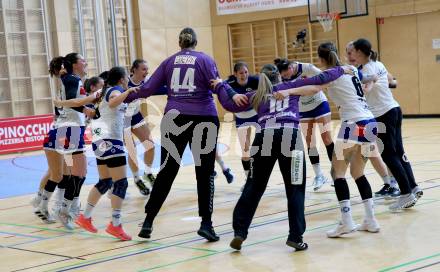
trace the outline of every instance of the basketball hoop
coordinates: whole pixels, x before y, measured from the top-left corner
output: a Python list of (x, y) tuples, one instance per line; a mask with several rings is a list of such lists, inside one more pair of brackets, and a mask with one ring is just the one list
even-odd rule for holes
[(332, 30), (333, 26), (333, 22), (334, 20), (338, 20), (340, 18), (339, 13), (323, 13), (316, 16), (319, 22), (320, 23), (324, 30), (324, 32), (328, 32)]

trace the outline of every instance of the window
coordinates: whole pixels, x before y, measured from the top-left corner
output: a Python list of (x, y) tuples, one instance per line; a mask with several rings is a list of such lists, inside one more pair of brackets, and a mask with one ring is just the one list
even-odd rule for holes
[(49, 61), (46, 26), (45, 10), (44, 1), (36, 0), (5, 0), (0, 2), (0, 114), (0, 118), (44, 114), (52, 112), (51, 85), (47, 65)]

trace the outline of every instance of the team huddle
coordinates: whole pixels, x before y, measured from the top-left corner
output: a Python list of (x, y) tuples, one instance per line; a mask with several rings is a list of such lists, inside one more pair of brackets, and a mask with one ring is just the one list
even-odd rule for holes
[[(381, 227), (374, 214), (374, 196), (394, 201), (389, 207), (392, 212), (412, 208), (423, 194), (416, 182), (402, 143), (402, 112), (391, 91), (397, 83), (377, 57), (368, 40), (359, 39), (348, 44), (346, 50), (348, 64), (343, 64), (339, 59), (335, 45), (329, 42), (320, 44), (317, 51), (323, 71), (311, 64), (279, 59), (264, 65), (256, 76), (251, 76), (246, 63), (240, 61), (234, 65), (234, 73), (225, 80), (221, 80), (214, 60), (204, 53), (195, 50), (198, 38), (192, 28), (184, 28), (179, 35), (180, 51), (164, 60), (149, 78), (147, 61), (135, 60), (129, 74), (124, 67), (116, 67), (83, 81), (87, 73), (87, 62), (80, 54), (74, 53), (52, 59), (49, 69), (51, 76), (60, 78), (60, 96), (55, 100), (55, 123), (43, 142), (49, 170), (41, 181), (39, 191), (32, 200), (36, 215), (48, 224), (60, 221), (68, 230), (73, 230), (76, 225), (90, 232), (98, 232), (92, 221), (94, 209), (103, 195), (108, 194), (111, 201), (111, 219), (105, 231), (120, 240), (132, 240), (122, 227), (122, 209), (128, 185), (126, 166), (128, 162), (136, 186), (141, 194), (149, 197), (145, 207), (146, 216), (138, 236), (147, 239), (152, 235), (154, 221), (169, 193), (180, 168), (184, 151), (188, 143), (194, 160), (197, 185), (199, 215), (201, 222), (198, 234), (211, 242), (219, 240), (212, 223), (214, 191), (215, 161), (219, 163), (229, 184), (235, 179), (216, 149), (220, 124), (213, 94), (217, 95), (222, 108), (234, 113), (237, 132), (242, 152), (241, 160), (246, 179), (239, 199), (233, 211), (233, 223), (234, 237), (229, 245), (238, 251), (246, 239), (254, 214), (265, 191), (274, 166), (277, 161), (284, 181), (288, 207), (289, 232), (286, 244), (297, 251), (306, 250), (309, 245), (302, 240), (305, 231), (306, 151), (314, 172), (313, 190), (318, 192), (327, 182), (334, 186), (341, 213), (340, 223), (326, 234), (331, 239), (356, 231), (379, 232)], [(140, 110), (140, 101), (153, 95), (167, 95), (167, 102), (160, 128), (160, 170), (155, 177), (152, 171), (155, 147), (151, 132)], [(96, 157), (99, 179), (89, 192), (86, 204), (80, 209), (79, 195), (87, 173), (84, 134), (88, 122), (92, 132), (92, 148)], [(353, 219), (346, 173), (348, 169), (358, 188), (364, 208), (364, 220), (358, 225)], [(385, 183), (374, 195), (364, 171), (368, 159)], [(325, 146), (331, 166), (330, 179), (321, 170), (315, 125)], [(331, 135), (331, 113), (329, 103), (323, 89), (338, 109), (341, 126), (334, 141)], [(145, 172), (140, 174), (134, 135), (145, 148), (144, 158)], [(49, 211), (49, 202), (56, 189), (55, 202)]]

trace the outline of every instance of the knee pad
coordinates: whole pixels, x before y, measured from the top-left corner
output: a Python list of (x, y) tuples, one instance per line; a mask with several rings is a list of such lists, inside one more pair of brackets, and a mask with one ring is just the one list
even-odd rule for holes
[(113, 187), (113, 195), (115, 195), (121, 198), (121, 199), (125, 199), (126, 192), (128, 185), (128, 183), (127, 178), (124, 178), (114, 182)]
[(103, 195), (104, 194), (111, 188), (112, 184), (112, 179), (110, 178), (106, 178), (108, 179), (100, 179), (96, 185), (95, 183), (95, 186), (99, 192), (99, 193)]

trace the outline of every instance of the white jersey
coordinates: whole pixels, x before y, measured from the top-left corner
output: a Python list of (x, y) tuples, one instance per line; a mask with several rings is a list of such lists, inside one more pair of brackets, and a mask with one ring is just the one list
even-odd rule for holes
[[(62, 82), (60, 96), (61, 94), (61, 100), (66, 100), (85, 97), (86, 93), (81, 80), (77, 75), (72, 74), (68, 74), (61, 77)], [(72, 108), (66, 107), (61, 108), (57, 108), (57, 113), (58, 115), (55, 119), (54, 128), (62, 127), (85, 126), (85, 117), (84, 113), (78, 111)]]
[(374, 84), (372, 88), (366, 95), (366, 99), (371, 111), (376, 118), (383, 115), (391, 109), (400, 106), (394, 98), (391, 91), (388, 86), (388, 73), (385, 67), (382, 63), (378, 61), (374, 61), (370, 60), (367, 64), (363, 65), (360, 70), (364, 77), (368, 77), (375, 76), (379, 78)]
[[(139, 99), (136, 100), (128, 104), (126, 115), (127, 116), (133, 116), (138, 113), (140, 112), (141, 100)], [(129, 80), (128, 86), (129, 88), (134, 87), (139, 87), (143, 85), (149, 79), (146, 79), (142, 80), (139, 84), (135, 84), (130, 77)]]
[(357, 70), (354, 66), (355, 74), (354, 76), (348, 75), (344, 75), (329, 84), (328, 94), (337, 107), (342, 121), (349, 121), (356, 122), (362, 120), (374, 119), (374, 117), (370, 110), (369, 111), (368, 105), (364, 96), (361, 83), (359, 79)]
[(104, 94), (101, 101), (98, 105), (98, 108), (101, 116), (97, 119), (92, 120), (92, 141), (95, 142), (99, 140), (106, 139), (110, 139), (123, 141), (124, 120), (127, 104), (123, 103), (114, 108), (109, 108), (109, 98), (112, 92), (117, 91), (123, 92), (125, 90), (121, 87), (117, 86), (108, 88), (106, 92), (100, 93), (101, 92), (96, 92), (93, 94), (97, 97)]
[[(299, 112), (307, 112), (312, 110), (319, 106), (322, 102), (327, 101), (327, 97), (325, 95), (323, 91), (322, 91), (310, 96), (300, 96), (299, 107)], [(312, 64), (308, 63), (298, 63), (298, 69), (294, 81), (299, 78), (310, 77), (317, 75), (322, 72), (322, 71)]]

